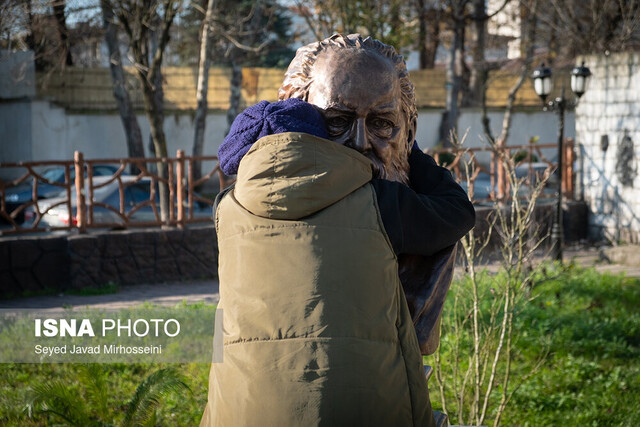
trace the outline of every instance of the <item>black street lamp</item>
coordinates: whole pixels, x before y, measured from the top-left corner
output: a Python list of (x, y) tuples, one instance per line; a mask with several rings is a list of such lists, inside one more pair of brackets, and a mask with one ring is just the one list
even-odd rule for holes
[[(579, 99), (586, 90), (588, 77), (592, 74), (582, 61), (582, 65), (574, 67), (571, 73), (571, 88), (576, 97), (574, 101), (569, 104), (565, 98), (563, 85), (560, 96), (549, 102), (545, 105), (544, 110), (548, 110), (557, 111), (559, 123), (558, 132), (558, 163), (559, 177), (557, 185), (557, 199), (556, 216), (553, 223), (551, 233), (551, 238), (554, 258), (558, 261), (562, 262), (563, 233), (562, 218), (562, 193), (563, 171), (563, 159), (564, 121), (565, 109), (568, 107), (575, 107)], [(552, 89), (552, 74), (551, 69), (546, 67), (544, 63), (532, 73), (532, 77), (534, 81), (534, 89), (538, 95), (542, 100), (544, 105), (547, 97), (550, 93)]]

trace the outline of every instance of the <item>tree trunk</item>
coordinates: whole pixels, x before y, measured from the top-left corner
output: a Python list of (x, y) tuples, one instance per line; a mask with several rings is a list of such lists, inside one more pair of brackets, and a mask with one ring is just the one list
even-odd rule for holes
[(239, 108), (241, 97), (242, 75), (242, 68), (240, 62), (235, 59), (233, 59), (231, 63), (231, 77), (230, 88), (231, 90), (229, 102), (229, 108), (227, 111), (227, 130), (225, 134), (229, 134), (228, 133), (232, 124), (239, 112)]
[(26, 0), (27, 15), (28, 27), (28, 33), (25, 40), (29, 50), (33, 51), (34, 56), (35, 70), (38, 71), (43, 71), (47, 65), (42, 56), (42, 50), (40, 46), (36, 45), (35, 34), (35, 28), (34, 15), (32, 5), (32, 0)]
[(558, 57), (559, 49), (558, 24), (558, 13), (554, 8), (553, 13), (552, 23), (549, 30), (548, 54), (547, 56), (548, 66), (552, 67), (556, 58)]
[(456, 131), (459, 114), (459, 97), (462, 89), (464, 68), (464, 41), (465, 23), (464, 19), (454, 19), (454, 29), (453, 40), (451, 44), (451, 51), (449, 65), (447, 69), (447, 83), (446, 110), (443, 115), (442, 122), (440, 129), (440, 140), (446, 146), (454, 145), (450, 135)]
[[(208, 0), (207, 8), (201, 38), (200, 55), (197, 85), (197, 105), (195, 119), (195, 125), (194, 140), (192, 152), (192, 156), (203, 156), (203, 151), (205, 130), (208, 102), (208, 82), (210, 61), (209, 57), (210, 43), (213, 21), (214, 0)], [(201, 161), (197, 160), (192, 163), (194, 179), (198, 179), (202, 176), (201, 165)]]
[[(145, 108), (150, 125), (150, 131), (154, 146), (155, 156), (158, 158), (164, 158), (168, 157), (165, 134), (163, 129), (164, 119), (163, 96), (161, 81), (161, 73), (158, 73), (152, 85), (147, 79), (143, 87), (143, 96), (145, 104)], [(168, 185), (161, 181), (158, 183), (159, 191), (160, 213), (162, 222), (168, 225), (169, 215), (169, 192)], [(168, 178), (168, 168), (166, 163), (157, 162), (157, 174), (160, 180)]]
[(473, 17), (475, 42), (473, 48), (473, 61), (469, 83), (469, 89), (462, 102), (464, 106), (468, 107), (480, 105), (484, 85), (487, 78), (487, 66), (485, 57), (487, 17), (485, 0), (473, 0), (474, 15)]
[[(160, 44), (166, 28), (159, 29), (162, 25), (162, 18), (156, 11), (152, 18), (154, 22), (149, 31), (149, 58), (148, 56), (149, 70), (143, 82), (143, 91), (145, 99), (146, 110), (150, 125), (150, 134), (153, 142), (155, 157), (160, 158), (167, 158), (168, 154), (164, 129), (164, 104), (163, 79), (161, 70), (162, 62), (153, 59), (159, 54)], [(168, 178), (168, 163), (159, 161), (156, 165), (156, 172), (159, 178), (158, 186), (159, 196), (159, 203), (161, 220), (165, 225), (169, 225), (169, 201), (170, 197), (168, 183), (161, 181)]]
[(418, 0), (419, 26), (419, 36), (418, 41), (419, 61), (419, 65), (420, 69), (424, 69), (428, 68), (428, 61), (427, 42), (426, 44), (427, 36), (427, 16), (425, 8), (426, 8), (425, 4), (426, 0)]
[(26, 0), (27, 24), (28, 28), (28, 32), (25, 39), (26, 44), (28, 49), (35, 53), (36, 48), (35, 43), (34, 27), (32, 5), (32, 0)]
[(436, 61), (438, 48), (440, 44), (440, 25), (439, 21), (440, 15), (439, 11), (432, 11), (433, 18), (429, 20), (430, 24), (427, 28), (427, 31), (425, 43), (425, 55), (424, 62), (425, 68), (434, 68)]
[(105, 0), (101, 1), (103, 13), (103, 24), (105, 31), (105, 37), (110, 57), (109, 65), (113, 84), (113, 91), (124, 128), (127, 142), (128, 154), (129, 157), (144, 157), (144, 150), (140, 128), (135, 113), (126, 85), (126, 78), (122, 66), (122, 60), (118, 42), (117, 27), (114, 21), (113, 13)]
[[(117, 27), (114, 20), (113, 12), (106, 0), (101, 0), (101, 5), (103, 17), (103, 27), (105, 30), (105, 39), (108, 48), (110, 59), (109, 63), (111, 76), (113, 85), (113, 92), (118, 108), (119, 113), (124, 127), (128, 152), (128, 156), (135, 158), (144, 157), (144, 150), (140, 128), (126, 87), (126, 82), (124, 72), (122, 66), (122, 61), (117, 39)], [(133, 163), (130, 167), (130, 172), (135, 175), (140, 171)]]
[[(163, 0), (157, 8), (147, 2), (142, 3), (140, 13), (132, 14), (128, 9), (122, 8), (118, 9), (117, 14), (129, 38), (131, 54), (136, 63), (136, 76), (141, 84), (146, 113), (150, 126), (150, 133), (153, 140), (155, 156), (159, 158), (167, 158), (166, 138), (163, 130), (164, 118), (162, 64), (165, 50), (170, 40), (170, 31), (172, 23), (180, 8), (180, 3), (174, 0)], [(160, 179), (158, 184), (160, 204), (160, 216), (163, 223), (168, 225), (170, 216), (169, 207), (169, 191), (168, 184), (162, 181), (168, 180), (168, 167), (166, 162), (158, 161), (157, 166), (157, 174)], [(163, 11), (164, 15), (160, 16), (158, 11)]]
[(64, 58), (64, 62), (66, 66), (72, 66), (73, 64), (70, 48), (67, 25), (66, 26), (65, 7), (66, 4), (65, 0), (60, 0), (53, 2), (53, 10), (55, 18), (57, 23), (57, 27), (61, 42), (62, 46), (62, 53)]
[(419, 14), (420, 18), (419, 25), (419, 57), (420, 69), (434, 69), (437, 51), (440, 42), (440, 26), (439, 19), (440, 15), (439, 11), (433, 8), (429, 8), (426, 4), (427, 0), (419, 0)]
[(525, 55), (525, 59), (521, 69), (520, 75), (517, 81), (511, 89), (509, 93), (503, 121), (501, 134), (498, 138), (499, 142), (506, 146), (509, 135), (512, 118), (512, 113), (515, 102), (516, 94), (526, 79), (530, 74), (530, 66), (533, 60), (535, 44), (536, 34), (537, 19), (535, 11), (536, 10), (537, 0), (531, 0), (526, 16), (525, 14), (526, 21), (524, 21), (526, 28), (525, 37), (520, 44), (524, 47)]
[(525, 51), (524, 59), (519, 78), (509, 92), (500, 134), (496, 141), (493, 136), (490, 127), (490, 121), (488, 117), (486, 102), (486, 85), (484, 86), (482, 96), (482, 122), (485, 134), (492, 145), (500, 144), (502, 146), (506, 145), (509, 137), (513, 109), (517, 93), (530, 73), (530, 67), (533, 60), (536, 37), (537, 18), (536, 14), (537, 4), (537, 0), (531, 0), (527, 6), (529, 11), (524, 22), (526, 26), (523, 36), (521, 44)]

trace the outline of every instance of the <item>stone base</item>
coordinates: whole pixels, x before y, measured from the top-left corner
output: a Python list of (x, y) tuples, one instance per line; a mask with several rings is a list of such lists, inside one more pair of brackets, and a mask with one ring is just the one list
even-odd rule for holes
[[(563, 227), (565, 244), (579, 242), (588, 238), (588, 208), (585, 202), (568, 201), (563, 204)], [(544, 244), (550, 244), (550, 233), (556, 214), (556, 203), (551, 202), (547, 203), (539, 203), (534, 210), (532, 223), (527, 230), (529, 234), (528, 238), (532, 241), (544, 240)], [(488, 207), (481, 206), (476, 208), (476, 218), (475, 235), (481, 242), (485, 239), (492, 223), (494, 223), (488, 249), (492, 250), (504, 243), (499, 234), (497, 222), (494, 224), (496, 212), (494, 207)], [(509, 212), (506, 206), (504, 210), (505, 217), (509, 218)]]
[(211, 225), (183, 229), (159, 230), (131, 230), (59, 237), (24, 237), (0, 240), (0, 298), (19, 296), (27, 293), (50, 292), (62, 292), (70, 289), (97, 288), (110, 283), (124, 285), (213, 278), (217, 276), (218, 249), (215, 228)]

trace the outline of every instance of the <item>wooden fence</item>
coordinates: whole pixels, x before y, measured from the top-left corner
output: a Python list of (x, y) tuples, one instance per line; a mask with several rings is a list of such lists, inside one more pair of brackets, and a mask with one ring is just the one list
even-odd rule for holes
[[(440, 164), (445, 163), (447, 168), (452, 171), (459, 183), (464, 183), (468, 181), (468, 191), (470, 199), (475, 203), (499, 201), (506, 201), (513, 196), (510, 191), (511, 182), (518, 181), (518, 185), (532, 188), (540, 179), (542, 174), (550, 175), (555, 172), (561, 182), (563, 197), (567, 200), (573, 200), (575, 193), (575, 179), (574, 164), (576, 159), (574, 138), (565, 138), (563, 145), (563, 159), (562, 166), (563, 170), (557, 173), (557, 163), (550, 160), (544, 156), (543, 150), (548, 149), (557, 150), (557, 143), (539, 144), (533, 142), (523, 145), (500, 146), (500, 143), (495, 147), (456, 148), (432, 150), (424, 150), (429, 154)], [(483, 172), (489, 176), (490, 184), (489, 197), (485, 198), (474, 197), (475, 184), (478, 176)], [(480, 152), (486, 152), (490, 154), (490, 161), (488, 167), (482, 165), (477, 158)], [(527, 172), (524, 177), (508, 176), (517, 167), (523, 167)], [(534, 170), (535, 163), (546, 165), (545, 171)], [(519, 153), (520, 160), (514, 160)], [(532, 183), (532, 177), (537, 179)]]

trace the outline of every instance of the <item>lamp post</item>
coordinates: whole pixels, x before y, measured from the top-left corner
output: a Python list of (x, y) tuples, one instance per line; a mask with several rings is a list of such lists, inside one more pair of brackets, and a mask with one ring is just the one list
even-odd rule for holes
[[(556, 260), (562, 262), (563, 233), (562, 214), (562, 202), (563, 162), (564, 118), (566, 107), (575, 107), (579, 99), (586, 91), (587, 81), (591, 73), (582, 61), (582, 65), (574, 67), (571, 73), (571, 88), (576, 97), (574, 101), (568, 103), (564, 95), (564, 85), (562, 88), (560, 96), (549, 102), (545, 105), (544, 110), (550, 110), (555, 111), (558, 115), (558, 163), (559, 177), (557, 185), (557, 199), (556, 214), (551, 232), (552, 250), (553, 255)], [(547, 67), (543, 63), (540, 67), (534, 70), (532, 76), (534, 83), (534, 89), (544, 104), (553, 87), (551, 69)]]

